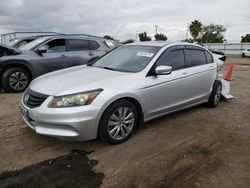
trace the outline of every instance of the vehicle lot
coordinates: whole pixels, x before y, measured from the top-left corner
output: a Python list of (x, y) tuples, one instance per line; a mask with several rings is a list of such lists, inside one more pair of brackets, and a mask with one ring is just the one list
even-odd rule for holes
[[(27, 171), (33, 169), (34, 176), (50, 180), (49, 185), (60, 185), (65, 177), (72, 173), (75, 177), (68, 180), (74, 185), (79, 185), (91, 179), (88, 186), (98, 186), (102, 183), (103, 187), (147, 187), (249, 187), (250, 181), (250, 71), (235, 70), (231, 82), (232, 93), (236, 98), (227, 102), (221, 102), (217, 108), (211, 109), (202, 105), (152, 121), (139, 128), (134, 136), (123, 144), (112, 146), (96, 140), (87, 142), (64, 142), (56, 139), (38, 135), (24, 124), (19, 113), (19, 102), (21, 94), (0, 93), (0, 168), (1, 172), (17, 170), (47, 160), (43, 163), (28, 168), (20, 173), (28, 173)], [(0, 186), (14, 185), (11, 183), (25, 183), (22, 176), (15, 178), (16, 173), (7, 173), (0, 175)], [(250, 58), (243, 59), (229, 58), (226, 63), (250, 64)], [(88, 168), (86, 164), (90, 164), (89, 172), (82, 172), (78, 167)], [(33, 178), (31, 173), (32, 181), (42, 184), (48, 183)], [(44, 166), (49, 169), (47, 174), (41, 170)], [(71, 150), (75, 151), (77, 158), (70, 154)], [(67, 169), (62, 169), (57, 166), (66, 165)], [(60, 170), (59, 176), (51, 176)], [(64, 156), (58, 159), (50, 160), (60, 156)], [(83, 149), (84, 153), (77, 151)], [(83, 162), (78, 157), (82, 157)]]

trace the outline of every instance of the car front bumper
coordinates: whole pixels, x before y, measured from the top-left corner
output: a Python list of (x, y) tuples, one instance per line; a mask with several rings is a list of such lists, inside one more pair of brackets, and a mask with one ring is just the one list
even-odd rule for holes
[(99, 122), (98, 115), (100, 108), (96, 106), (90, 105), (83, 106), (79, 107), (63, 108), (49, 108), (47, 107), (49, 103), (53, 97), (50, 96), (45, 100), (41, 106), (34, 108), (30, 108), (23, 103), (23, 98), (21, 101), (21, 108), (26, 110), (27, 114), (22, 113), (23, 119), (28, 126), (34, 130), (38, 134), (50, 136), (58, 138), (62, 140), (75, 141), (81, 141), (95, 139), (97, 136), (98, 126)]

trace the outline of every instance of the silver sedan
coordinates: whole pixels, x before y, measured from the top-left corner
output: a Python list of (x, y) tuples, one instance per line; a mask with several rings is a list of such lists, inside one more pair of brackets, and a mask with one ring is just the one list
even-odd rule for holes
[(124, 142), (131, 136), (138, 125), (158, 117), (193, 106), (206, 103), (211, 107), (216, 107), (219, 101), (221, 92), (221, 83), (217, 78), (217, 64), (212, 54), (206, 49), (198, 45), (186, 43), (146, 42), (144, 43), (136, 43), (123, 46), (107, 54), (98, 60), (87, 65), (79, 66), (50, 73), (42, 76), (34, 80), (23, 94), (21, 108), (23, 118), (29, 127), (33, 129), (36, 133), (56, 137), (63, 140), (81, 141), (99, 138), (112, 144), (118, 144)]

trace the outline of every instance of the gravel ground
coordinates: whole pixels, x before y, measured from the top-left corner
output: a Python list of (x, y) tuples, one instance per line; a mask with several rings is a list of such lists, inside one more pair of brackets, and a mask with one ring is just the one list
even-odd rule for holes
[[(222, 101), (217, 108), (211, 109), (202, 105), (154, 120), (139, 128), (134, 136), (125, 143), (113, 146), (101, 142), (97, 140), (86, 142), (65, 142), (52, 138), (36, 134), (24, 124), (19, 114), (19, 102), (21, 94), (0, 93), (0, 168), (0, 187), (36, 187), (49, 187), (63, 186), (72, 187), (77, 186), (84, 187), (134, 187), (243, 187), (249, 188), (250, 183), (250, 71), (235, 69), (231, 83), (232, 93), (236, 98), (227, 102)], [(240, 64), (250, 64), (250, 58), (228, 58), (227, 64), (233, 63)], [(29, 185), (30, 180), (35, 181)]]

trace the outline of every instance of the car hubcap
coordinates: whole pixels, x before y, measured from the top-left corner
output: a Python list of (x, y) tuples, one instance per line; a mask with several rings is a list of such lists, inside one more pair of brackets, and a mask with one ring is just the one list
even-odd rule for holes
[(133, 128), (135, 119), (134, 118), (134, 114), (132, 110), (128, 107), (119, 107), (110, 117), (108, 123), (108, 132), (111, 137), (116, 140), (120, 140), (126, 138), (132, 130)]
[(215, 104), (219, 104), (218, 103), (220, 99), (221, 93), (221, 86), (219, 85), (216, 90), (215, 96), (214, 100)]
[(20, 72), (15, 72), (13, 73), (12, 73), (9, 79), (9, 83), (10, 87), (16, 90), (21, 90), (25, 88), (28, 82), (28, 78), (27, 77), (24, 73)]

